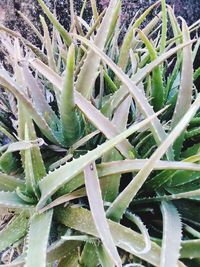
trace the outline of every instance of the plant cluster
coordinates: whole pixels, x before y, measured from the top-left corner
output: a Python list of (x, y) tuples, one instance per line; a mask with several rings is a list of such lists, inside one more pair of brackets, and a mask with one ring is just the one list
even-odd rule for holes
[[(121, 0), (111, 0), (107, 8), (99, 15), (95, 0), (91, 0), (93, 15), (89, 24), (83, 19), (86, 4), (85, 0), (79, 17), (76, 14), (71, 0), (71, 26), (69, 32), (64, 28), (42, 0), (38, 0), (46, 16), (41, 16), (42, 33), (23, 15), (24, 19), (40, 41), (41, 46), (37, 47), (15, 32), (0, 24), (1, 35), (0, 40), (7, 60), (0, 66), (0, 143), (0, 202), (1, 212), (10, 216), (0, 231), (0, 250), (8, 256), (8, 248), (11, 255), (4, 266), (20, 266), (35, 267), (56, 266), (60, 267), (85, 266), (89, 267), (152, 266), (169, 267), (198, 266), (200, 262), (199, 250), (200, 244), (200, 219), (198, 211), (200, 196), (200, 112), (200, 97), (194, 82), (200, 77), (200, 68), (193, 70), (193, 64), (199, 49), (200, 38), (191, 39), (191, 33), (195, 33), (199, 27), (199, 21), (189, 27), (183, 18), (177, 19), (172, 8), (166, 4), (164, 0), (155, 2), (141, 15), (134, 18), (121, 42), (119, 38), (121, 27), (120, 20)], [(144, 22), (148, 15), (155, 10), (159, 13), (143, 27)], [(53, 24), (53, 31), (49, 30), (47, 19)], [(167, 33), (171, 27), (174, 36), (169, 37)]]

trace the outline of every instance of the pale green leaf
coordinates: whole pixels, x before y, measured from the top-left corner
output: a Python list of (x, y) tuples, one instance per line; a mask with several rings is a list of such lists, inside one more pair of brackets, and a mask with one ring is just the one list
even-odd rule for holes
[(21, 215), (16, 215), (0, 232), (0, 251), (2, 251), (9, 247), (20, 239), (24, 237), (28, 229), (28, 224), (29, 220), (28, 215), (26, 211), (25, 211), (20, 214)]
[(108, 254), (115, 264), (117, 266), (122, 266), (121, 260), (118, 253), (113, 241), (108, 224), (107, 224), (103, 201), (102, 199), (101, 190), (98, 178), (98, 174), (97, 172), (95, 163), (91, 163), (91, 164), (85, 167), (84, 170), (85, 183), (87, 195), (88, 198), (91, 211), (95, 225), (102, 242)]
[[(98, 55), (91, 49), (88, 50), (86, 58), (79, 74), (78, 77), (76, 84), (76, 90), (78, 91), (84, 96), (88, 99), (90, 99), (92, 95), (93, 91), (94, 84), (98, 74), (98, 70), (100, 63), (100, 59)], [(94, 39), (94, 44), (101, 50), (103, 50), (108, 36), (110, 27), (112, 22), (113, 16), (115, 16), (115, 8), (118, 2), (118, 0), (111, 0), (108, 8), (101, 23), (96, 35)]]
[(166, 152), (169, 146), (173, 144), (177, 138), (183, 131), (185, 129), (192, 118), (198, 110), (200, 106), (200, 95), (199, 95), (191, 107), (178, 124), (174, 129), (168, 136), (166, 139), (158, 148), (153, 154), (150, 158), (147, 163), (139, 172), (129, 184), (120, 194), (112, 204), (107, 211), (107, 216), (115, 220), (119, 221), (132, 200), (136, 195), (146, 180), (153, 169), (153, 167), (156, 163)]
[(27, 253), (25, 261), (25, 266), (28, 267), (34, 267), (38, 266), (42, 267), (46, 267), (46, 259), (47, 255), (46, 255), (49, 236), (49, 235), (51, 224), (53, 214), (53, 210), (40, 214), (34, 214), (32, 218), (31, 217), (29, 232), (28, 231), (27, 249), (26, 253)]
[[(117, 136), (99, 146), (95, 149), (89, 152), (85, 155), (68, 163), (51, 173), (51, 171), (39, 184), (42, 195), (40, 200), (38, 204), (38, 208), (42, 207), (50, 196), (57, 191), (60, 187), (80, 173), (81, 173), (86, 166), (94, 161), (100, 157), (111, 149), (134, 132), (148, 124), (156, 115), (155, 115), (131, 127)], [(59, 179), (54, 178), (58, 177)]]
[(160, 267), (176, 266), (176, 264), (179, 258), (179, 253), (181, 245), (182, 229), (182, 225), (179, 213), (172, 203), (170, 203), (162, 202), (161, 207), (162, 214), (163, 218), (163, 232), (162, 247), (161, 252)]

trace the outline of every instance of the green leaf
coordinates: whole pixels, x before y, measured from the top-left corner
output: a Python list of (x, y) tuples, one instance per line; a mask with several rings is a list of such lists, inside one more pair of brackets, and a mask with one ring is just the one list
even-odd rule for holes
[[(32, 166), (31, 168), (31, 165), (29, 170), (29, 165), (25, 165), (28, 167), (26, 171), (29, 173), (33, 170), (34, 178), (37, 184), (37, 182), (46, 175), (46, 171), (41, 153), (40, 148), (38, 147), (34, 147), (32, 148), (31, 149), (31, 161), (28, 160), (30, 159), (26, 159), (26, 153), (29, 154), (29, 151), (25, 152), (25, 158)], [(26, 124), (28, 132), (26, 133), (28, 134), (27, 138), (30, 139), (34, 139), (36, 138), (36, 134), (34, 126), (32, 120), (28, 119), (30, 120), (26, 120), (27, 122), (27, 124)], [(29, 155), (28, 156), (29, 158)]]
[(107, 223), (104, 208), (99, 181), (95, 163), (92, 163), (84, 168), (84, 173), (86, 190), (88, 198), (91, 211), (96, 228), (103, 244), (108, 254), (116, 266), (122, 266), (121, 260), (119, 256), (116, 248), (113, 241), (112, 236), (110, 232), (109, 227)]
[(89, 152), (85, 155), (79, 158), (67, 163), (63, 166), (53, 172), (48, 174), (39, 184), (41, 191), (42, 196), (38, 204), (38, 208), (42, 207), (50, 196), (57, 191), (60, 187), (80, 173), (81, 173), (86, 166), (94, 161), (100, 157), (111, 149), (134, 132), (143, 127), (143, 126), (148, 124), (150, 120), (154, 118), (154, 116), (152, 116), (142, 122), (132, 126), (127, 130), (110, 140), (106, 142)]
[(28, 229), (28, 225), (29, 219), (26, 211), (22, 212), (21, 211), (20, 215), (15, 216), (0, 232), (0, 251), (2, 251), (9, 247), (23, 237), (24, 237)]
[[(98, 129), (103, 132), (103, 133), (108, 139), (112, 138), (118, 134), (119, 132), (115, 126), (106, 118), (102, 115), (99, 110), (98, 110), (88, 101), (79, 93), (75, 90), (74, 92), (75, 96), (75, 102), (78, 107), (93, 124)], [(39, 60), (36, 59), (29, 62), (35, 68), (41, 73), (51, 82), (58, 88), (62, 91), (62, 80), (60, 76), (59, 76)], [(129, 158), (129, 154), (128, 152), (131, 148), (132, 147), (128, 141), (124, 140), (122, 143), (117, 146), (120, 151), (125, 157)]]
[(54, 133), (55, 137), (57, 134), (58, 130), (60, 126), (60, 122), (54, 111), (51, 108), (47, 102), (44, 95), (42, 91), (42, 85), (35, 79), (26, 65), (24, 63), (23, 68), (23, 73), (27, 87), (29, 88), (30, 94), (32, 98), (34, 106), (37, 111), (42, 117), (43, 118)]
[[(79, 74), (78, 77), (76, 84), (76, 90), (80, 92), (85, 98), (90, 99), (92, 95), (93, 91), (94, 84), (98, 74), (98, 71), (100, 63), (100, 59), (98, 55), (91, 49), (88, 50), (86, 58)], [(108, 36), (110, 27), (114, 16), (115, 16), (115, 8), (118, 3), (118, 0), (111, 0), (108, 8), (101, 23), (96, 35), (94, 39), (94, 44), (101, 50), (103, 50)]]
[(65, 266), (73, 267), (77, 267), (77, 266), (79, 259), (79, 251), (82, 244), (82, 242), (76, 241), (67, 241), (59, 240), (48, 247), (47, 254), (47, 262), (50, 263), (55, 263), (55, 261), (59, 260), (62, 258), (65, 265), (61, 265), (62, 261), (61, 259), (60, 267)]
[[(174, 128), (191, 106), (193, 87), (193, 72), (192, 51), (192, 45), (189, 45), (183, 49), (183, 59), (181, 77), (180, 89), (179, 90), (178, 97), (176, 105), (171, 124), (171, 127)], [(176, 158), (179, 158), (184, 138), (184, 135), (181, 135), (176, 141), (174, 145), (174, 147)], [(183, 35), (183, 42), (187, 42), (190, 41), (190, 33), (187, 25), (185, 21), (182, 19)]]
[[(47, 262), (49, 263), (53, 263), (58, 260), (59, 260), (64, 257), (65, 258), (66, 257), (69, 261), (69, 263), (71, 259), (72, 261), (75, 256), (75, 254), (77, 255), (80, 248), (82, 244), (82, 242), (76, 241), (67, 241), (59, 240), (50, 245), (47, 250)], [(25, 253), (22, 253), (20, 256), (13, 261), (7, 265), (0, 265), (2, 267), (2, 266), (6, 267), (10, 267), (14, 266), (19, 267), (23, 267), (25, 262)], [(76, 266), (78, 265), (74, 266), (72, 267), (78, 267)]]
[(160, 54), (164, 53), (164, 52), (166, 48), (167, 33), (168, 29), (167, 24), (167, 13), (166, 0), (161, 0), (162, 10), (162, 30), (161, 39), (160, 50)]
[(197, 69), (196, 70), (193, 77), (194, 81), (196, 81), (200, 76), (200, 67)]
[(48, 241), (52, 218), (53, 214), (53, 210), (40, 214), (34, 214), (30, 222), (30, 227), (28, 235), (27, 246), (27, 253), (25, 261), (25, 266), (28, 267), (36, 267), (34, 266), (46, 267), (46, 254)]
[(48, 63), (48, 60), (46, 56), (39, 48), (35, 46), (30, 42), (24, 38), (17, 32), (5, 27), (6, 26), (4, 26), (0, 24), (0, 31), (1, 31), (5, 32), (13, 37), (18, 38), (23, 41), (30, 50), (39, 58), (46, 64)]
[(13, 176), (8, 175), (0, 172), (0, 190), (5, 191), (14, 191), (17, 187), (23, 190), (24, 188), (25, 190), (25, 185), (23, 180), (20, 179)]
[(43, 1), (44, 0), (38, 0), (38, 2), (41, 6), (44, 12), (47, 16), (51, 22), (60, 34), (62, 37), (66, 45), (69, 46), (72, 42), (71, 38), (68, 33), (64, 28), (59, 22), (56, 18), (50, 11), (48, 7), (47, 7)]
[(93, 16), (96, 21), (98, 17), (97, 5), (96, 4), (96, 0), (90, 0), (93, 13)]
[(86, 243), (83, 249), (80, 260), (80, 264), (83, 266), (85, 266), (96, 267), (98, 264), (98, 259), (95, 248), (94, 244), (88, 243)]
[[(111, 202), (115, 199), (119, 192), (120, 181), (121, 179), (121, 175), (120, 173), (115, 175), (114, 176), (112, 172), (111, 175), (108, 176), (104, 178), (101, 182), (101, 186), (102, 196), (104, 201)], [(111, 151), (107, 153), (102, 157), (102, 161), (105, 162), (119, 162), (119, 160), (122, 160), (122, 156), (120, 154), (116, 149), (112, 149)]]
[(176, 264), (179, 258), (179, 253), (181, 245), (182, 229), (181, 219), (177, 210), (171, 203), (162, 202), (161, 207), (161, 209), (163, 217), (163, 235), (162, 246), (160, 264), (159, 266), (161, 267), (176, 266)]
[(146, 227), (143, 223), (141, 219), (137, 216), (133, 214), (130, 212), (126, 212), (125, 216), (132, 222), (137, 225), (137, 226), (141, 232), (144, 238), (145, 246), (145, 247), (140, 250), (135, 250), (135, 253), (137, 253), (141, 255), (141, 254), (145, 254), (149, 252), (151, 249), (151, 244), (150, 237), (148, 231)]
[(18, 196), (15, 192), (0, 192), (0, 207), (15, 208), (24, 209), (28, 209), (32, 207), (33, 206), (29, 205), (21, 199)]
[[(121, 175), (112, 175), (107, 177), (101, 181), (101, 186), (102, 196), (104, 201), (111, 202), (115, 199), (118, 194), (120, 185)], [(129, 111), (132, 100), (133, 99), (129, 96), (124, 100), (115, 112), (112, 120), (113, 124), (117, 126), (117, 128), (121, 130), (122, 131), (126, 129), (128, 120)], [(116, 149), (112, 149), (112, 150), (105, 154), (102, 158), (102, 162), (114, 161), (118, 160), (122, 160), (123, 158), (120, 154)]]
[(123, 42), (120, 51), (118, 62), (118, 65), (124, 72), (126, 69), (129, 57), (129, 53), (132, 43), (134, 35), (134, 29), (138, 28), (143, 22), (148, 15), (152, 10), (152, 9), (160, 3), (160, 1), (158, 1), (152, 5), (138, 18), (130, 28), (126, 34), (123, 40)]
[[(112, 221), (108, 220), (108, 222), (115, 245), (124, 250), (150, 263), (155, 266), (159, 266), (160, 256), (161, 251), (159, 246), (152, 242), (151, 243), (152, 249), (148, 253), (140, 255), (132, 251), (132, 248), (136, 250), (142, 250), (145, 245), (144, 243), (143, 236), (132, 230), (119, 224)], [(71, 207), (67, 207), (69, 208), (57, 210), (56, 217), (58, 221), (67, 226), (75, 229), (78, 231), (98, 237), (100, 237), (96, 229), (95, 225), (93, 221), (91, 212), (85, 209), (81, 208)], [(179, 262), (177, 265), (179, 267), (183, 267), (182, 263)]]
[(4, 153), (0, 158), (0, 169), (7, 174), (10, 174), (16, 171), (17, 167), (17, 163), (16, 159), (12, 153)]
[(81, 134), (80, 116), (79, 118), (78, 116), (75, 108), (74, 95), (74, 79), (75, 57), (75, 48), (72, 44), (69, 48), (67, 58), (66, 72), (63, 84), (63, 89), (61, 95), (60, 113), (62, 126), (62, 130), (65, 144), (69, 146), (73, 144), (80, 138)]
[(181, 245), (180, 258), (187, 258), (191, 259), (195, 258), (199, 258), (200, 243), (200, 239), (195, 239), (193, 240), (187, 240), (182, 242)]
[(108, 255), (105, 249), (102, 245), (98, 245), (97, 243), (96, 248), (96, 252), (98, 256), (99, 260), (100, 264), (101, 262), (102, 267), (115, 267), (114, 263), (113, 262)]
[[(153, 105), (155, 112), (163, 107), (164, 99), (164, 90), (162, 77), (161, 68), (158, 66), (156, 66), (152, 72), (153, 79), (152, 82), (152, 86), (153, 86), (151, 95), (153, 99), (152, 100)], [(149, 52), (150, 56), (152, 62), (157, 59), (157, 54), (156, 50), (153, 46), (150, 41), (147, 37), (142, 31), (138, 30), (137, 30), (139, 36), (144, 43), (147, 48)]]
[(29, 18), (25, 16), (22, 12), (18, 11), (17, 13), (24, 19), (24, 23), (25, 21), (31, 28), (34, 32), (41, 42), (43, 42), (43, 37), (40, 32), (39, 32), (35, 26), (32, 22), (33, 21), (29, 20)]
[[(122, 161), (117, 161), (109, 163), (104, 163), (97, 165), (98, 174), (99, 178), (107, 179), (105, 178), (111, 176), (118, 174), (121, 174), (140, 171), (144, 166), (147, 162), (149, 160), (124, 160)], [(200, 171), (200, 167), (199, 164), (188, 163), (180, 162), (174, 162), (158, 161), (154, 167), (154, 170), (165, 170), (162, 172), (164, 176), (157, 177), (156, 175), (157, 178), (153, 184), (151, 182), (147, 183), (147, 189), (150, 185), (153, 187), (155, 187), (155, 189), (159, 188), (162, 184), (166, 183), (167, 180), (170, 179), (170, 173), (165, 173), (170, 171), (165, 171), (166, 169), (169, 170), (185, 170), (183, 169), (188, 170)], [(62, 190), (61, 189), (58, 195), (63, 194), (65, 194), (73, 191), (79, 187), (84, 184), (84, 180), (82, 172), (81, 174), (77, 176), (72, 180), (66, 184)], [(103, 183), (104, 185), (104, 181), (102, 181)]]
[(57, 143), (58, 145), (58, 142), (53, 133), (49, 127), (46, 122), (41, 115), (41, 114), (38, 113), (35, 108), (31, 102), (27, 97), (21, 90), (20, 88), (13, 79), (9, 76), (7, 72), (1, 69), (0, 72), (0, 83), (3, 87), (7, 89), (12, 93), (14, 94), (16, 98), (20, 101), (34, 120), (37, 123), (41, 130), (46, 136), (48, 138), (53, 142)]
[(49, 34), (49, 30), (46, 22), (44, 18), (40, 14), (40, 19), (42, 26), (44, 34), (43, 42), (44, 42), (46, 48), (48, 60), (48, 65), (55, 71), (57, 70), (56, 63), (54, 58), (53, 47), (51, 41), (50, 35)]
[(108, 217), (113, 219), (114, 220), (119, 221), (132, 200), (136, 195), (141, 188), (144, 183), (153, 169), (153, 167), (156, 163), (166, 152), (169, 146), (173, 144), (173, 143), (177, 138), (183, 131), (185, 129), (192, 118), (198, 110), (200, 106), (200, 95), (199, 95), (191, 107), (181, 120), (174, 129), (168, 136), (166, 139), (158, 148), (153, 154), (144, 166), (129, 184), (120, 194), (115, 200), (112, 204), (107, 211), (107, 215)]
[(117, 28), (117, 23), (120, 16), (121, 8), (121, 1), (118, 1), (118, 2), (115, 8), (112, 20), (110, 24), (110, 27), (107, 38), (107, 42), (105, 43), (108, 43), (110, 39), (114, 34)]
[[(118, 67), (115, 64), (112, 60), (108, 57), (96, 46), (92, 43), (90, 42), (86, 39), (77, 35), (75, 35), (77, 39), (83, 42), (88, 46), (94, 50), (109, 66), (121, 80), (128, 89), (136, 102), (139, 108), (144, 115), (146, 117), (150, 116), (154, 114), (153, 108), (149, 105), (148, 101), (138, 88), (135, 83), (140, 83), (146, 75), (150, 72), (158, 65), (167, 57), (178, 51), (182, 48), (188, 45), (188, 43), (177, 47), (173, 49), (172, 49), (165, 54), (161, 56), (156, 60), (148, 65), (137, 73), (133, 78), (134, 82), (126, 76), (124, 72)], [(151, 129), (154, 135), (155, 140), (159, 144), (165, 140), (166, 136), (166, 134), (162, 127), (162, 126), (160, 122), (157, 118), (154, 120), (152, 120), (151, 125)], [(172, 149), (169, 149), (167, 153), (168, 159), (173, 159), (174, 155)]]

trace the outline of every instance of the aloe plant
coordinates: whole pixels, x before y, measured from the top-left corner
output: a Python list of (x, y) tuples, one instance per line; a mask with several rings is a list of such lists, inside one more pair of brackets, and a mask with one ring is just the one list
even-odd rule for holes
[[(105, 267), (118, 266), (152, 266), (169, 267), (197, 266), (199, 262), (200, 235), (199, 230), (200, 219), (197, 210), (200, 199), (200, 146), (199, 142), (200, 130), (200, 97), (195, 83), (199, 76), (199, 65), (195, 70), (194, 61), (199, 49), (200, 39), (192, 39), (191, 33), (199, 27), (199, 22), (189, 26), (184, 19), (178, 20), (170, 6), (163, 0), (152, 5), (142, 14), (134, 19), (121, 42), (119, 33), (123, 27), (120, 23), (121, 0), (111, 0), (107, 9), (100, 13), (95, 0), (91, 0), (92, 17), (89, 23), (82, 20), (87, 1), (84, 1), (80, 17), (74, 13), (73, 1), (70, 1), (71, 19), (71, 27), (69, 32), (61, 25), (58, 19), (45, 4), (43, 0), (37, 0), (53, 27), (49, 27), (43, 13), (41, 16), (42, 34), (25, 15), (21, 14), (41, 42), (38, 48), (18, 34), (0, 24), (1, 35), (0, 39), (6, 58), (6, 68), (1, 65), (0, 72), (1, 95), (0, 102), (0, 207), (3, 214), (12, 214), (0, 229), (0, 251), (7, 253), (11, 249), (16, 252), (8, 263), (2, 258), (4, 266), (70, 266), (100, 266)], [(144, 24), (149, 15), (153, 10), (158, 12), (157, 16)], [(169, 36), (167, 31), (171, 27), (174, 36)]]

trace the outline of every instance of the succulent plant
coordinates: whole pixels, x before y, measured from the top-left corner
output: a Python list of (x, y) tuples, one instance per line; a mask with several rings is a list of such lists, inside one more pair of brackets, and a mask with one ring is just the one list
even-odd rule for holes
[[(0, 232), (0, 250), (4, 252), (11, 248), (19, 252), (6, 266), (25, 266), (29, 267), (62, 266), (159, 266), (163, 267), (194, 266), (199, 263), (199, 215), (196, 211), (199, 204), (200, 191), (199, 187), (200, 177), (199, 153), (200, 99), (195, 83), (200, 75), (199, 69), (194, 70), (193, 65), (200, 43), (199, 39), (191, 40), (191, 33), (198, 29), (199, 22), (189, 26), (182, 17), (179, 24), (172, 8), (166, 4), (164, 0), (156, 2), (138, 17), (134, 18), (120, 44), (119, 39), (121, 28), (120, 20), (121, 0), (111, 0), (107, 9), (99, 14), (95, 0), (91, 0), (93, 15), (89, 24), (82, 19), (85, 8), (85, 0), (80, 17), (75, 14), (71, 0), (71, 28), (69, 32), (64, 28), (42, 0), (38, 0), (46, 16), (41, 18), (42, 34), (26, 17), (22, 15), (40, 41), (40, 46), (36, 47), (19, 34), (0, 24), (1, 42), (6, 58), (0, 69), (1, 96), (0, 101), (0, 139), (1, 143), (0, 170), (0, 206), (5, 214), (12, 214)], [(143, 23), (147, 17), (155, 8), (160, 11), (144, 28)], [(167, 31), (171, 26), (174, 36), (168, 36)], [(48, 28), (47, 17), (53, 26), (53, 31)]]

